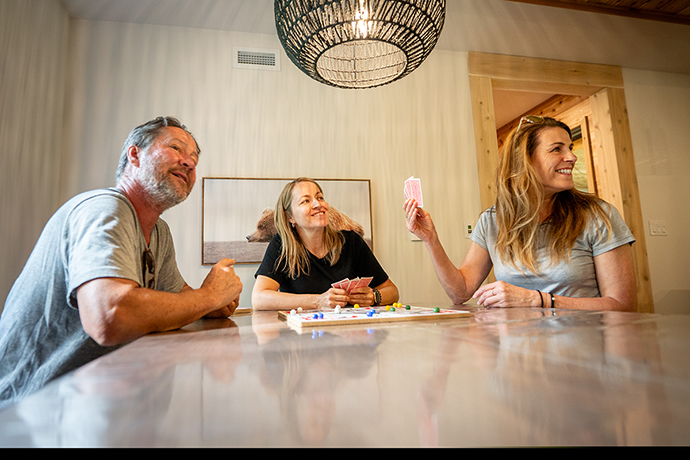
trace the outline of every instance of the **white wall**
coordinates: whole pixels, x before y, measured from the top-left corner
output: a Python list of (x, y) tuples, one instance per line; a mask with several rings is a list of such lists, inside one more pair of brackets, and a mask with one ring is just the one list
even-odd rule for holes
[[(365, 91), (341, 90), (322, 85), (303, 75), (283, 56), (281, 72), (234, 69), (231, 64), (232, 46), (281, 49), (276, 36), (109, 22), (73, 21), (71, 27), (70, 82), (67, 99), (63, 199), (83, 190), (110, 185), (122, 142), (132, 126), (158, 115), (178, 115), (197, 136), (203, 151), (197, 176), (354, 178), (371, 180), (375, 253), (401, 290), (404, 302), (449, 302), (438, 286), (423, 246), (411, 241), (404, 227), (402, 208), (404, 180), (412, 174), (422, 179), (427, 207), (437, 215), (449, 252), (460, 261), (470, 241), (457, 237), (464, 219), (474, 219), (479, 214), (475, 162), (465, 53), (435, 52), (419, 70), (396, 84)], [(199, 286), (209, 268), (200, 265), (201, 188), (199, 183), (188, 201), (163, 215), (174, 231), (181, 270), (192, 286)], [(246, 287), (241, 302), (247, 307), (256, 264), (236, 267)], [(244, 201), (252, 197), (227, 197)]]
[[(0, 280), (3, 300), (49, 214), (64, 200), (83, 190), (111, 185), (122, 142), (133, 126), (160, 114), (179, 116), (197, 136), (203, 150), (199, 176), (369, 178), (372, 182), (375, 252), (401, 289), (403, 302), (448, 302), (437, 282), (423, 246), (409, 239), (402, 215), (402, 182), (411, 175), (422, 177), (427, 207), (434, 216), (450, 256), (459, 263), (469, 244), (459, 233), (463, 223), (479, 214), (475, 158), (465, 53), (436, 50), (417, 72), (391, 85), (367, 91), (338, 90), (316, 83), (296, 70), (283, 54), (281, 73), (233, 69), (230, 61), (232, 45), (279, 49), (275, 36), (173, 27), (75, 20), (68, 21), (56, 0), (6, 0), (0, 2), (2, 41), (11, 27), (13, 65), (2, 67), (0, 145), (9, 148), (5, 158), (11, 168), (2, 182), (2, 206)], [(683, 130), (690, 120), (687, 75), (625, 70), (626, 91), (645, 219), (665, 219), (670, 233), (667, 239), (647, 237), (655, 299), (663, 304), (668, 293), (687, 292), (687, 275), (681, 270), (690, 253), (681, 236), (688, 223), (678, 207), (687, 200), (688, 189), (679, 176), (690, 171), (683, 149), (685, 138)], [(198, 287), (209, 268), (200, 265), (201, 240), (201, 189), (199, 185), (187, 201), (164, 215), (175, 235), (180, 268), (190, 284)], [(248, 305), (255, 264), (237, 268), (246, 286), (241, 304)], [(560, 58), (534, 41), (531, 56)], [(670, 166), (668, 173), (660, 169), (665, 160)], [(22, 90), (24, 84), (32, 84), (37, 90)], [(659, 123), (650, 123), (650, 112)], [(33, 129), (37, 119), (42, 129)]]
[(655, 308), (657, 312), (690, 312), (690, 245), (688, 241), (690, 225), (690, 182), (687, 177), (690, 170), (690, 149), (688, 145), (688, 130), (690, 119), (690, 75), (651, 72), (625, 69), (624, 80), (643, 215), (645, 223), (658, 220), (666, 223), (667, 236), (651, 236), (648, 226), (646, 238)]
[(0, 144), (2, 151), (2, 177), (0, 181), (0, 305), (4, 305), (5, 298), (26, 260), (44, 225), (59, 203), (59, 195), (64, 96), (68, 43), (69, 16), (56, 1), (34, 0), (9, 1), (3, 0), (0, 4)]

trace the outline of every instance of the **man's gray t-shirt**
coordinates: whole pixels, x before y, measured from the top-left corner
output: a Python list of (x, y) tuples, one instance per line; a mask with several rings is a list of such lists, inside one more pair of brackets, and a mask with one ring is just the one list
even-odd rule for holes
[(615, 207), (604, 202), (599, 203), (608, 213), (612, 228), (610, 233), (601, 219), (591, 219), (582, 233), (575, 242), (569, 259), (552, 264), (548, 251), (547, 231), (550, 223), (541, 224), (539, 238), (539, 246), (536, 257), (539, 266), (536, 274), (526, 270), (522, 271), (502, 262), (496, 248), (498, 229), (494, 206), (483, 212), (470, 236), (473, 241), (488, 251), (492, 262), (496, 279), (520, 287), (571, 297), (587, 298), (601, 296), (597, 282), (593, 258), (625, 244), (632, 244), (635, 240), (632, 234)]
[[(103, 189), (83, 193), (66, 202), (48, 222), (25, 266), (9, 294), (0, 321), (0, 406), (6, 401), (31, 393), (51, 380), (117, 348), (100, 346), (84, 332), (80, 321), (76, 295), (77, 287), (96, 278), (113, 277), (131, 280), (143, 286), (152, 276), (145, 278), (142, 259), (147, 245), (134, 208), (125, 195), (116, 189)], [(179, 292), (184, 286), (184, 281), (177, 268), (171, 233), (166, 223), (159, 219), (153, 230), (148, 248), (152, 253), (155, 267), (153, 288), (160, 291)]]

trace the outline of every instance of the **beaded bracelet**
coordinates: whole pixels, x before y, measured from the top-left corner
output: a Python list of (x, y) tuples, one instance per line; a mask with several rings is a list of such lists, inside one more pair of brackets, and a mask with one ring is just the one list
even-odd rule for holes
[(550, 292), (548, 293), (551, 299), (551, 308), (555, 308), (555, 296)]

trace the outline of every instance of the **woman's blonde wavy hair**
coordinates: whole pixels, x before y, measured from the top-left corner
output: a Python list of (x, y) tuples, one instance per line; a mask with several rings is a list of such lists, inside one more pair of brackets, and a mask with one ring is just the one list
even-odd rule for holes
[[(279, 197), (274, 211), (274, 224), (282, 242), (281, 252), (276, 262), (276, 268), (284, 269), (292, 279), (309, 273), (309, 261), (308, 252), (295, 228), (290, 224), (292, 193), (296, 185), (303, 182), (309, 182), (315, 184), (321, 193), (324, 193), (321, 187), (316, 181), (304, 177), (300, 177), (286, 184)], [(332, 267), (339, 260), (344, 240), (343, 234), (332, 227), (330, 223), (325, 227), (324, 236), (324, 245), (328, 250), (325, 258)]]
[[(498, 227), (497, 251), (503, 261), (521, 270), (527, 269), (536, 273), (537, 263), (536, 256), (540, 225), (540, 211), (544, 198), (544, 190), (533, 165), (532, 157), (540, 141), (540, 133), (545, 129), (556, 127), (563, 129), (572, 137), (571, 129), (560, 121), (547, 117), (541, 122), (524, 123), (511, 133), (506, 140), (499, 162), (497, 176), (497, 198), (495, 208)], [(575, 241), (585, 228), (590, 218), (600, 218), (610, 231), (610, 221), (598, 198), (594, 195), (573, 189), (554, 194), (552, 212), (547, 218), (549, 225), (546, 236), (550, 242), (548, 249), (552, 263), (568, 259)]]

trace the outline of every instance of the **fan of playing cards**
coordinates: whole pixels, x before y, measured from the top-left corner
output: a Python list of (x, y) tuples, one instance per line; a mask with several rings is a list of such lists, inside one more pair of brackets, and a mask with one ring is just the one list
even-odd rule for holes
[(417, 203), (417, 207), (423, 207), (423, 199), (422, 192), (421, 183), (420, 179), (412, 176), (406, 180), (404, 184), (404, 191), (405, 199), (414, 199)]
[(353, 289), (363, 287), (367, 287), (374, 277), (370, 277), (360, 278), (359, 277), (352, 280), (350, 280), (347, 278), (338, 282), (332, 284), (332, 287), (345, 290), (349, 295)]

